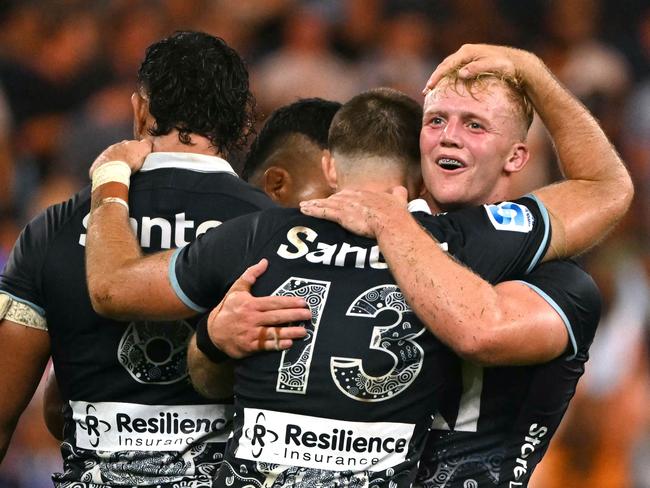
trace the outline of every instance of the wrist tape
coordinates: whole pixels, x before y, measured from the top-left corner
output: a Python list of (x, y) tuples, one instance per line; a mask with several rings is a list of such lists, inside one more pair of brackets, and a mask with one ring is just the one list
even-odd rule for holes
[(128, 189), (130, 184), (131, 170), (128, 164), (122, 161), (110, 161), (100, 166), (93, 172), (92, 179), (92, 191), (94, 191), (103, 184), (111, 182), (123, 183)]
[(196, 343), (199, 350), (214, 363), (221, 363), (231, 359), (228, 355), (218, 348), (212, 341), (208, 333), (208, 320), (209, 316), (207, 313), (198, 323), (196, 329)]

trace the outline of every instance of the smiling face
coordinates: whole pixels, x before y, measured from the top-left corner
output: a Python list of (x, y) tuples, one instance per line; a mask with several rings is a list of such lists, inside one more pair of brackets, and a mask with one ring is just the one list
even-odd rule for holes
[(523, 168), (528, 158), (528, 150), (523, 141), (526, 133), (522, 119), (504, 84), (495, 79), (484, 82), (469, 93), (464, 85), (443, 80), (425, 99), (423, 124), (420, 136), (420, 146), (422, 158), (422, 175), (432, 203), (442, 210), (494, 202), (508, 197), (509, 175)]

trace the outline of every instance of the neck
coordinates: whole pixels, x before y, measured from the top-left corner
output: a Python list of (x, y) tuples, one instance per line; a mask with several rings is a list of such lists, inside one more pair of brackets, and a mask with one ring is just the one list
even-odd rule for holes
[(178, 137), (178, 132), (174, 130), (168, 134), (161, 136), (156, 136), (152, 138), (152, 152), (184, 152), (214, 156), (221, 156), (211, 144), (209, 140), (205, 137), (195, 134), (190, 134), (191, 144), (183, 144)]

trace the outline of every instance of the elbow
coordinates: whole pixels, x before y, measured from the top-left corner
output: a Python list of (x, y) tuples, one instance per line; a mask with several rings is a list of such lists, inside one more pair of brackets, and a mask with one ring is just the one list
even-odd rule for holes
[(634, 196), (634, 186), (630, 174), (625, 170), (618, 178), (611, 194), (609, 214), (618, 221), (627, 213), (632, 203)]
[(635, 192), (633, 182), (629, 173), (626, 172), (621, 185), (621, 193), (619, 197), (621, 201), (621, 217), (627, 212), (630, 207), (634, 197)]
[(471, 327), (463, 334), (459, 334), (456, 344), (452, 347), (457, 354), (464, 360), (483, 366), (489, 366), (495, 364), (499, 351), (498, 329), (503, 319), (500, 314), (493, 314), (488, 317), (486, 313), (481, 320), (471, 321)]
[(457, 354), (464, 360), (474, 363), (481, 366), (488, 366), (494, 363), (492, 341), (486, 338), (484, 334), (472, 334), (459, 343), (454, 349)]
[(118, 318), (121, 311), (116, 305), (116, 291), (114, 286), (108, 281), (99, 279), (88, 279), (89, 296), (93, 310), (98, 314), (105, 317)]

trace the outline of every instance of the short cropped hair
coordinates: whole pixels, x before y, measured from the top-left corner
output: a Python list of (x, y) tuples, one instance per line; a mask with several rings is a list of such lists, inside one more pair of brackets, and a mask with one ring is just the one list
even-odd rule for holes
[(459, 71), (465, 65), (459, 65), (444, 75), (441, 81), (446, 81), (452, 89), (457, 90), (458, 86), (463, 86), (467, 92), (473, 96), (478, 92), (485, 91), (490, 83), (497, 83), (504, 87), (507, 95), (520, 119), (520, 124), (522, 131), (522, 139), (525, 139), (534, 117), (534, 109), (532, 103), (525, 92), (523, 80), (516, 76), (507, 75), (496, 71), (490, 71), (482, 72), (468, 78), (460, 78)]
[(342, 106), (333, 119), (329, 134), (329, 146), (332, 153), (340, 153), (350, 157), (359, 156), (373, 156), (400, 159), (419, 166), (420, 160), (419, 135), (421, 128), (423, 114), (421, 105), (406, 95), (396, 90), (388, 88), (379, 88), (360, 93)]
[(264, 166), (270, 156), (287, 142), (290, 136), (296, 134), (302, 135), (322, 149), (327, 148), (328, 132), (332, 119), (341, 106), (339, 102), (330, 101), (319, 98), (307, 98), (279, 108), (271, 114), (253, 142), (246, 158), (242, 172), (243, 180), (249, 180), (256, 171)]
[(225, 154), (244, 146), (252, 125), (254, 104), (254, 98), (249, 89), (249, 77), (243, 59), (220, 38), (200, 32), (182, 31), (147, 47), (145, 58), (138, 72), (138, 87), (142, 96), (148, 99), (150, 112), (156, 121), (149, 134), (156, 136), (165, 135), (176, 129), (179, 133), (179, 140), (186, 145), (190, 143), (192, 133), (207, 137), (218, 153)]

